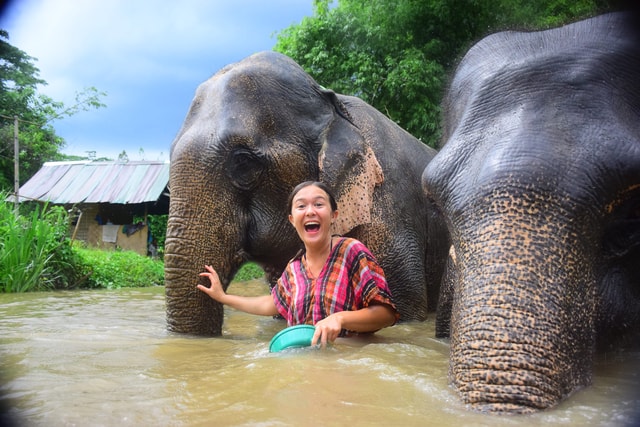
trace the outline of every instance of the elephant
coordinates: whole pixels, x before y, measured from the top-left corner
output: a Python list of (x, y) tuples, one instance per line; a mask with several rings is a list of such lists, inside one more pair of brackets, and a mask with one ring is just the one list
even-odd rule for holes
[(444, 216), (451, 242), (436, 313), (436, 336), (450, 338), (449, 380), (463, 402), (473, 410), (495, 413), (529, 413), (553, 407), (575, 391), (591, 384), (594, 359), (598, 353), (636, 344), (640, 315), (640, 87), (640, 29), (636, 13), (617, 11), (540, 32), (497, 32), (482, 39), (469, 49), (458, 64), (443, 100), (442, 142), (438, 156), (426, 166), (422, 179), (423, 189)]
[(387, 117), (357, 97), (341, 95), (322, 87), (295, 62), (283, 54), (268, 51), (257, 53), (223, 68), (199, 86), (182, 126), (172, 144), (170, 154), (170, 204), (165, 247), (165, 275), (167, 324), (170, 331), (205, 336), (221, 335), (224, 309), (197, 289), (198, 275), (207, 263), (217, 270), (225, 291), (240, 266), (249, 260), (263, 267), (269, 285), (274, 285), (287, 263), (303, 247), (288, 219), (286, 208), (288, 194), (298, 183), (308, 180), (322, 181), (332, 189), (338, 202), (339, 215), (331, 232), (356, 238), (369, 247), (383, 269), (402, 320), (424, 320), (436, 307), (440, 281), (449, 244), (445, 225), (422, 191), (421, 173), (437, 152), (412, 136)]

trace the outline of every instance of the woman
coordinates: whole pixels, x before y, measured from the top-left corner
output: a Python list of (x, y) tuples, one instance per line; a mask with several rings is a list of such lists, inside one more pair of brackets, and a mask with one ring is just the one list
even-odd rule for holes
[(336, 201), (327, 186), (319, 182), (308, 181), (300, 184), (292, 191), (288, 201), (289, 221), (295, 228), (304, 245), (304, 250), (291, 260), (269, 296), (248, 297), (226, 294), (214, 269), (208, 265), (200, 276), (207, 277), (211, 283), (210, 288), (200, 285), (196, 287), (218, 302), (251, 314), (270, 316), (281, 314), (287, 321), (289, 326), (300, 324), (315, 324), (312, 346), (319, 343), (323, 346), (340, 336), (344, 336), (351, 332), (361, 333), (372, 332), (394, 324), (399, 317), (382, 270), (369, 250), (359, 240), (331, 235), (331, 225), (338, 216)]

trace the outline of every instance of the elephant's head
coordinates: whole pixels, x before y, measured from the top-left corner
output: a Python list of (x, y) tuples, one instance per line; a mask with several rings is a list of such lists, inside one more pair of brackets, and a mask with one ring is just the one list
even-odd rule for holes
[(485, 39), (471, 49), (460, 64), (447, 97), (443, 149), (424, 171), (423, 186), (445, 215), (452, 241), (439, 316), (438, 334), (451, 336), (450, 379), (466, 403), (479, 410), (506, 412), (527, 412), (551, 407), (578, 388), (590, 384), (595, 344), (637, 328), (640, 305), (640, 90), (640, 39), (621, 14), (596, 18), (553, 30), (535, 33), (499, 33)]
[[(198, 88), (184, 123), (171, 148), (170, 206), (165, 255), (165, 276), (168, 326), (171, 331), (209, 335), (220, 335), (223, 312), (220, 305), (196, 290), (198, 274), (206, 263), (217, 269), (225, 289), (242, 262), (252, 260), (263, 266), (270, 277), (277, 277), (288, 261), (300, 247), (300, 241), (287, 220), (286, 200), (291, 189), (303, 180), (320, 179), (333, 187), (341, 207), (340, 221), (335, 232), (344, 232), (370, 220), (373, 189), (382, 183), (384, 177), (375, 155), (351, 120), (344, 106), (333, 92), (320, 87), (295, 63), (285, 56), (272, 52), (263, 52), (224, 68)], [(357, 202), (349, 204), (345, 201), (357, 196)]]

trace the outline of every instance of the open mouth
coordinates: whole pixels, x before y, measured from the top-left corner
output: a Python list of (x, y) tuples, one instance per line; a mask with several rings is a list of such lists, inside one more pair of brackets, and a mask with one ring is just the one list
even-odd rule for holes
[(305, 231), (310, 232), (317, 232), (320, 228), (320, 224), (315, 222), (311, 222), (304, 225)]

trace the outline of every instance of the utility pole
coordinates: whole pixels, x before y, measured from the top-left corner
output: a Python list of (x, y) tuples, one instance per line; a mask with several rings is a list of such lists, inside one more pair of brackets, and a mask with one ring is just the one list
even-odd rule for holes
[(14, 117), (14, 183), (15, 201), (14, 207), (16, 217), (19, 213), (19, 150), (18, 133), (19, 135), (18, 123), (19, 123), (17, 114)]

